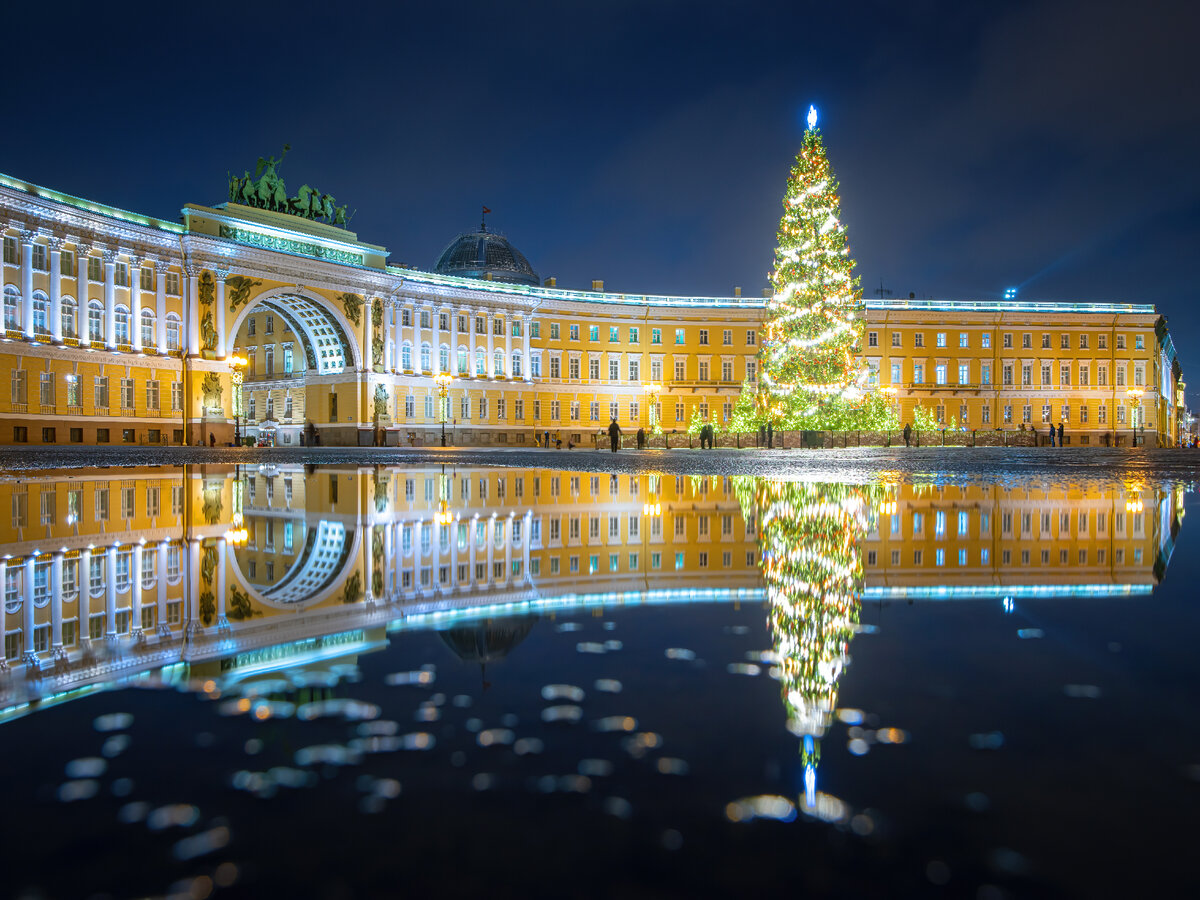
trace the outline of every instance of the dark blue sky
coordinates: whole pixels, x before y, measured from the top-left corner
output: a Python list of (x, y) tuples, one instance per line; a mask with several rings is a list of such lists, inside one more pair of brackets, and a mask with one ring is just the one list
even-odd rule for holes
[(898, 295), (993, 299), (1015, 283), (1024, 298), (1152, 302), (1169, 315), (1186, 371), (1200, 358), (1200, 311), (1193, 311), (1191, 266), (1200, 234), (1200, 79), (1193, 56), (1200, 15), (1196, 3), (1059, 0), (1040, 2), (670, 2), (664, 1), (457, 3), (55, 5), (20, 4), (5, 13), (10, 81), (0, 171), (89, 198), (173, 220), (184, 202), (216, 203), (226, 198), (225, 175), (292, 144), (282, 172), (292, 191), (307, 181), (358, 211), (352, 225), (362, 239), (390, 247), (392, 261), (428, 268), (455, 233), (476, 226), (481, 202), (539, 272), (575, 288), (601, 277), (612, 290), (728, 295), (736, 284), (753, 293), (766, 285), (784, 186), (809, 103), (816, 103), (843, 198), (843, 215), (867, 296), (881, 280)]

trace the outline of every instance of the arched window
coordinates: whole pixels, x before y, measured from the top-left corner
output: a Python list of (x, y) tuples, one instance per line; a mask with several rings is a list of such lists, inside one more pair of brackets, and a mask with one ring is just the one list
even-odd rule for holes
[(442, 345), (439, 350), (439, 372), (448, 373), (450, 372), (450, 351), (447, 345)]
[(97, 300), (91, 300), (88, 305), (88, 338), (90, 342), (102, 342), (104, 338), (104, 308), (102, 303)]
[(504, 377), (504, 351), (500, 349), (496, 349), (494, 352), (494, 377)]
[(166, 349), (169, 351), (177, 351), (181, 349), (180, 339), (181, 325), (181, 321), (177, 314), (173, 313), (168, 313), (166, 323)]
[(141, 343), (144, 348), (151, 348), (155, 347), (155, 314), (151, 310), (143, 309), (140, 316)]
[(20, 328), (21, 297), (17, 289), (10, 285), (4, 287), (4, 328), (16, 330)]
[(431, 346), (426, 342), (421, 344), (420, 353), (420, 371), (425, 372), (430, 371), (431, 365)]
[(402, 345), (401, 356), (401, 369), (405, 371), (412, 371), (412, 348), (410, 343), (406, 342)]
[(42, 291), (36, 291), (33, 296), (33, 310), (34, 328), (35, 334), (42, 335), (49, 335), (49, 302), (47, 297)]
[(514, 351), (512, 355), (512, 376), (515, 378), (522, 376), (522, 355), (520, 351)]
[(64, 338), (78, 338), (77, 323), (77, 305), (75, 299), (68, 297), (61, 299), (60, 309), (62, 334)]
[(478, 348), (476, 351), (476, 375), (480, 377), (486, 377), (486, 354), (484, 349)]
[(115, 310), (114, 324), (115, 336), (115, 341), (119, 344), (130, 344), (130, 313), (128, 308), (123, 305), (118, 305)]
[(457, 353), (457, 370), (459, 375), (464, 376), (469, 375), (469, 363), (468, 352), (465, 347), (459, 346)]

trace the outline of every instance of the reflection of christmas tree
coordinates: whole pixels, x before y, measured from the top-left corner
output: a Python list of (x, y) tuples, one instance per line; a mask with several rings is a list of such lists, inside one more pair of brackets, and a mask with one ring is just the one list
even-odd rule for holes
[(816, 110), (810, 108), (807, 130), (787, 183), (773, 275), (774, 292), (768, 308), (764, 346), (759, 355), (761, 362), (760, 394), (742, 397), (740, 414), (754, 401), (759, 422), (770, 420), (778, 427), (817, 429), (876, 428), (887, 422), (891, 408), (877, 395), (868, 393), (868, 370), (858, 358), (864, 335), (861, 293), (849, 253), (845, 228), (841, 222), (838, 189), (816, 121)]
[(802, 739), (806, 802), (811, 809), (815, 802), (816, 769), (820, 756), (820, 741), (832, 721), (838, 698), (838, 679), (849, 662), (848, 647), (857, 627), (864, 575), (859, 540), (867, 528), (871, 487), (770, 481), (746, 478), (738, 480), (738, 494), (747, 518), (756, 514), (763, 571), (770, 611), (769, 620), (778, 659), (782, 695), (788, 714), (788, 729)]

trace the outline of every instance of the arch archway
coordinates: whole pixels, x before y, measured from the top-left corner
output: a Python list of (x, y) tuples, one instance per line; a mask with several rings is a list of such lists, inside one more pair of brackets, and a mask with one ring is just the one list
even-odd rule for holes
[(340, 520), (321, 518), (309, 520), (302, 514), (287, 518), (303, 526), (303, 543), (285, 571), (265, 584), (260, 572), (251, 578), (238, 554), (248, 558), (250, 551), (237, 549), (227, 555), (229, 571), (233, 581), (258, 604), (277, 609), (302, 609), (318, 604), (345, 589), (346, 582), (357, 569), (357, 561), (362, 543), (361, 530)]
[(247, 317), (258, 311), (263, 306), (280, 315), (303, 343), (310, 370), (315, 374), (338, 374), (347, 368), (354, 370), (362, 368), (363, 354), (355, 327), (325, 298), (297, 287), (281, 287), (262, 292), (251, 299), (234, 318), (229, 327), (228, 346), (235, 346), (242, 326)]

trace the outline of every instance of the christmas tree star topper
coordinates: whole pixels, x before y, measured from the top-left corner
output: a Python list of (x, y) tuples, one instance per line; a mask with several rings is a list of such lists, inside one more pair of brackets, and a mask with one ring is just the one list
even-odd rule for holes
[(807, 122), (809, 130), (815, 129), (818, 116), (815, 106), (810, 105), (807, 115)]

